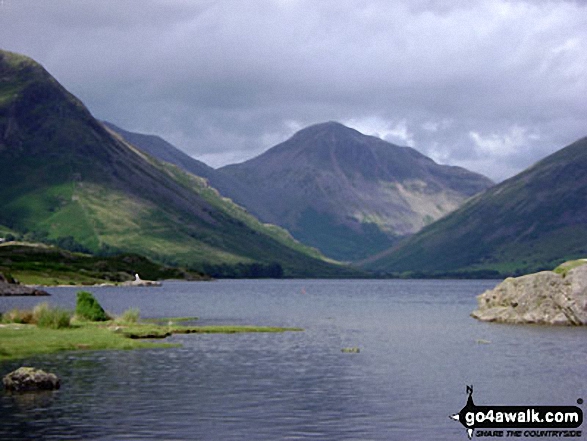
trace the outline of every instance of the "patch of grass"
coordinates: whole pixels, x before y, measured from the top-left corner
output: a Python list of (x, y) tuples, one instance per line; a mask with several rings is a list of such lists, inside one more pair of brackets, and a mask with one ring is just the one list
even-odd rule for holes
[(70, 327), (71, 314), (70, 312), (60, 308), (50, 307), (48, 303), (44, 302), (35, 306), (32, 310), (24, 310), (14, 309), (2, 315), (2, 323), (9, 324), (27, 324), (36, 325), (41, 328), (45, 328), (58, 329)]
[[(69, 312), (42, 303), (29, 312), (16, 309), (3, 314), (0, 326), (0, 360), (25, 358), (33, 355), (72, 350), (114, 350), (177, 346), (178, 345), (138, 341), (142, 339), (158, 339), (165, 338), (173, 334), (212, 333), (232, 334), (250, 332), (267, 332), (272, 333), (303, 330), (299, 328), (290, 328), (259, 326), (234, 326), (230, 325), (210, 326), (183, 326), (175, 323), (183, 321), (194, 321), (194, 317), (151, 319), (147, 322), (139, 322), (139, 309), (128, 309), (118, 320), (92, 321), (80, 319), (79, 314), (72, 318)], [(156, 324), (167, 320), (167, 324)]]
[(70, 327), (70, 323), (72, 315), (69, 311), (57, 307), (52, 308), (46, 303), (41, 303), (33, 308), (33, 316), (34, 322), (40, 328), (61, 329)]
[(13, 324), (0, 326), (0, 360), (19, 359), (42, 354), (48, 354), (62, 351), (81, 350), (123, 350), (144, 348), (165, 347), (178, 346), (176, 345), (147, 342), (130, 339), (121, 334), (113, 332), (109, 329), (92, 326), (78, 326), (67, 329), (54, 329), (40, 328), (34, 325), (17, 325)]
[(172, 327), (172, 334), (179, 334), (202, 333), (208, 334), (217, 333), (227, 334), (242, 333), (271, 333), (294, 332), (300, 332), (304, 330), (302, 328), (288, 327), (290, 328), (278, 327), (243, 325), (236, 326), (232, 325), (211, 325), (209, 326), (186, 326)]
[(227, 334), (259, 332), (268, 333), (276, 333), (296, 331), (302, 331), (302, 328), (291, 328), (241, 325), (237, 326), (231, 325), (190, 326), (175, 325), (173, 324), (165, 326), (163, 325), (143, 324), (139, 323), (134, 325), (120, 327), (117, 331), (128, 337), (133, 339), (150, 338), (164, 338), (173, 334), (190, 334), (194, 333), (207, 334), (218, 333)]
[(11, 323), (18, 324), (31, 324), (33, 318), (32, 311), (26, 310), (19, 310), (17, 307), (7, 312), (2, 315), (2, 322), (7, 324)]
[(123, 312), (123, 314), (115, 319), (115, 322), (120, 323), (137, 323), (139, 319), (140, 315), (140, 312), (138, 308), (131, 308)]
[(580, 259), (576, 260), (568, 261), (560, 265), (552, 271), (563, 276), (564, 277), (566, 277), (567, 273), (571, 270), (580, 266), (587, 264), (587, 260), (585, 259)]
[(163, 324), (171, 322), (173, 323), (184, 322), (195, 321), (199, 319), (198, 317), (165, 317), (161, 318), (146, 318), (141, 320), (142, 322), (149, 323)]

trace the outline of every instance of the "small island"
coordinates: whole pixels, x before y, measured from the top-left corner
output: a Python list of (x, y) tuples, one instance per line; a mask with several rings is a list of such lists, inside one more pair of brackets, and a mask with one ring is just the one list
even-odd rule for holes
[(545, 271), (514, 278), (507, 278), (493, 289), (489, 290), (478, 296), (478, 308), (470, 315), (482, 321), (518, 324), (575, 325), (587, 325), (587, 259), (580, 259), (564, 263), (552, 271)]

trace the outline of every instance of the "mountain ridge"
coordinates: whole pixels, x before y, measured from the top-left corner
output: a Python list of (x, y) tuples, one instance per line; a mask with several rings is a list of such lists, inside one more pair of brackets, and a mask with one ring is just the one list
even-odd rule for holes
[(486, 272), (498, 276), (517, 275), (552, 268), (565, 261), (585, 256), (587, 252), (587, 162), (587, 137), (584, 137), (544, 158), (525, 170), (468, 201), (459, 209), (424, 229), (412, 237), (374, 257), (361, 262), (361, 266), (378, 271), (399, 273), (404, 272), (431, 273)]
[(261, 263), (267, 265), (277, 262), (282, 265), (286, 276), (353, 274), (357, 273), (326, 262), (319, 253), (293, 240), (286, 232), (275, 227), (263, 225), (239, 207), (224, 199), (202, 178), (185, 172), (175, 166), (159, 161), (120, 138), (116, 137), (90, 114), (88, 109), (41, 66), (28, 57), (4, 51), (0, 52), (0, 156), (3, 171), (0, 175), (0, 224), (14, 231), (27, 232), (52, 239), (68, 236), (94, 252), (107, 248), (139, 253), (163, 262), (186, 265), (201, 270), (204, 264), (226, 265)]

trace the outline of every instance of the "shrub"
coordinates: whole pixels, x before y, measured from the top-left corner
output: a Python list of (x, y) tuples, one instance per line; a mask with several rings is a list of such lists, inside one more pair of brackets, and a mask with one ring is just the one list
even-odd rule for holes
[(2, 322), (6, 323), (27, 324), (35, 324), (40, 327), (56, 329), (70, 327), (71, 312), (57, 308), (52, 308), (45, 302), (35, 306), (32, 311), (28, 310), (24, 310), (14, 309), (2, 315)]
[(33, 316), (31, 311), (24, 310), (20, 310), (16, 308), (7, 312), (2, 315), (2, 321), (5, 323), (28, 324), (33, 323)]
[(135, 323), (139, 320), (140, 312), (138, 308), (131, 308), (127, 310), (121, 315), (121, 316), (117, 318), (117, 321), (123, 323)]
[(91, 293), (85, 291), (81, 291), (77, 293), (76, 310), (76, 314), (79, 318), (91, 321), (104, 321), (109, 320), (109, 318), (102, 307)]
[[(33, 311), (33, 315), (36, 319), (36, 323), (38, 327), (56, 329), (67, 328), (70, 326), (71, 314), (70, 312), (59, 308), (49, 308), (46, 303), (36, 306)], [(38, 309), (42, 305), (46, 306)]]
[(47, 302), (43, 302), (43, 303), (38, 304), (33, 308), (32, 313), (32, 322), (34, 323), (38, 323), (39, 319), (42, 315), (46, 314), (49, 309), (49, 306)]

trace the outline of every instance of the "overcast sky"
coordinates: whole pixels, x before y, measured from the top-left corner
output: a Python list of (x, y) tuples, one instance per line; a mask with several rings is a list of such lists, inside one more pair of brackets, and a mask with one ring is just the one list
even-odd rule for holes
[(160, 135), (189, 154), (215, 167), (251, 158), (308, 125), (333, 120), (400, 145), (408, 145), (444, 164), (461, 165), (499, 181), (516, 173), (536, 161), (587, 134), (587, 6), (585, 1), (411, 0), (229, 0), (207, 1), (185, 0), (0, 0), (0, 47), (33, 57), (88, 106), (94, 116), (114, 123), (128, 130)]

